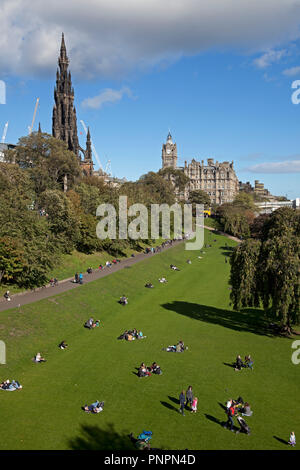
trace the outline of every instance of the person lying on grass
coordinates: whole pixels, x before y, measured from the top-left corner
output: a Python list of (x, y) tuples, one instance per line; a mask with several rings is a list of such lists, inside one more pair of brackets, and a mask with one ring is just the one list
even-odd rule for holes
[(119, 303), (122, 305), (127, 305), (128, 303), (128, 298), (124, 295), (121, 297), (120, 298)]
[(22, 385), (17, 381), (13, 380), (12, 381), (11, 383), (8, 379), (0, 384), (0, 389), (9, 391), (13, 391), (22, 389)]
[(103, 401), (101, 402), (97, 401), (95, 402), (88, 406), (89, 405), (85, 405), (83, 408), (84, 411), (88, 413), (99, 413), (102, 411), (103, 411), (104, 406), (104, 402)]
[(63, 341), (59, 344), (59, 348), (62, 349), (66, 349), (68, 346), (65, 340)]
[(171, 264), (170, 267), (172, 270), (180, 271), (175, 265)]
[(163, 349), (165, 348), (162, 349), (165, 350), (168, 352), (185, 352), (183, 351), (188, 350), (188, 347), (185, 347), (183, 341), (181, 340), (176, 344), (178, 345), (174, 345), (168, 346), (167, 348)]
[(163, 277), (159, 279), (159, 282), (162, 283), (167, 283), (167, 281), (165, 277)]
[(34, 358), (34, 361), (37, 363), (46, 362), (45, 358), (42, 357), (39, 351)]
[(147, 288), (154, 288), (153, 284), (151, 283), (146, 283), (145, 286)]

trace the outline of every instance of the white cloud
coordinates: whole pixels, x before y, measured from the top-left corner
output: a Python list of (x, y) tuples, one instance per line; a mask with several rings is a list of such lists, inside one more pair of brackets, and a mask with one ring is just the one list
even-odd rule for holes
[(296, 66), (288, 69), (285, 69), (283, 72), (284, 75), (289, 76), (294, 76), (299, 74), (300, 76), (300, 66)]
[(300, 8), (300, 0), (253, 0), (249, 1), (233, 0), (212, 0), (208, 1), (190, 0), (126, 0), (52, 0), (48, 2), (40, 0), (1, 0), (0, 34), (0, 75), (10, 74), (52, 77), (58, 54), (61, 32), (64, 31), (72, 70), (76, 75), (87, 78), (112, 76), (119, 78), (121, 74), (137, 67), (143, 68), (175, 60), (182, 56), (194, 54), (213, 48), (223, 50), (232, 47), (239, 51), (255, 53), (268, 51), (257, 63), (263, 66), (275, 57), (270, 51), (281, 47), (288, 42), (299, 38)]
[(270, 66), (274, 63), (278, 63), (282, 58), (283, 57), (287, 55), (287, 51), (284, 49), (280, 50), (269, 50), (259, 57), (254, 60), (253, 62), (257, 67), (262, 69), (266, 68)]
[(123, 87), (119, 90), (115, 90), (108, 88), (103, 91), (98, 95), (94, 97), (88, 98), (82, 101), (81, 105), (84, 107), (94, 109), (99, 109), (106, 103), (115, 103), (121, 100), (124, 95), (131, 97), (133, 96), (131, 90), (127, 87)]
[(255, 165), (248, 168), (246, 170), (255, 173), (268, 173), (272, 174), (278, 173), (276, 174), (285, 173), (300, 173), (300, 159), (295, 160), (289, 160), (277, 162), (267, 162)]

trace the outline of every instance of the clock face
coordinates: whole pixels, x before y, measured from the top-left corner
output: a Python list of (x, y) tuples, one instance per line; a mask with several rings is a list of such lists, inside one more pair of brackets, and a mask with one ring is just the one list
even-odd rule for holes
[(171, 149), (169, 147), (166, 151), (167, 154), (169, 155), (171, 153)]

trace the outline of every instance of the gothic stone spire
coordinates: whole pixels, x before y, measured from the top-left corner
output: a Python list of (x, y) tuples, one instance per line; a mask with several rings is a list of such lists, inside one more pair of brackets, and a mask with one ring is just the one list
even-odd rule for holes
[(56, 81), (56, 86), (54, 92), (54, 96), (55, 104), (53, 108), (52, 131), (52, 135), (56, 138), (66, 142), (69, 150), (75, 153), (75, 154), (80, 160), (79, 148), (79, 144), (77, 132), (77, 122), (76, 111), (73, 103), (74, 101), (74, 91), (72, 85), (70, 72), (68, 72), (69, 60), (67, 54), (63, 32), (61, 42), (60, 55), (58, 60), (59, 70), (57, 70)]

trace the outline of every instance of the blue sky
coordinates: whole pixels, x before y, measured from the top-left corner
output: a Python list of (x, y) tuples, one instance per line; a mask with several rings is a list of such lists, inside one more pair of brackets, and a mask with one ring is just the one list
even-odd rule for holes
[[(183, 25), (178, 23), (181, 36), (168, 32), (166, 40), (164, 23), (156, 30), (164, 47), (150, 39), (142, 44), (139, 29), (130, 34), (130, 24), (126, 30), (121, 14), (118, 35), (101, 37), (101, 57), (94, 46), (98, 39), (91, 17), (86, 17), (84, 24), (91, 30), (79, 41), (72, 28), (76, 21), (76, 16), (57, 25), (57, 31), (43, 42), (45, 31), (50, 30), (51, 20), (43, 17), (36, 1), (29, 3), (19, 0), (19, 10), (28, 6), (36, 16), (36, 22), (23, 31), (15, 61), (7, 51), (8, 47), (14, 50), (15, 45), (9, 42), (11, 33), (7, 30), (6, 57), (0, 59), (0, 78), (6, 82), (6, 104), (0, 104), (0, 138), (5, 122), (9, 121), (6, 142), (16, 143), (19, 137), (25, 135), (32, 119), (36, 98), (41, 98), (34, 129), (41, 121), (42, 131), (50, 133), (57, 57), (59, 52), (61, 30), (65, 30), (65, 37), (75, 91), (79, 136), (83, 146), (85, 134), (79, 120), (83, 119), (90, 128), (93, 141), (103, 165), (110, 159), (113, 175), (133, 180), (150, 170), (157, 171), (161, 166), (161, 148), (169, 129), (178, 148), (179, 164), (184, 164), (184, 160), (214, 158), (219, 161), (233, 160), (239, 180), (252, 182), (259, 178), (273, 194), (286, 195), (290, 198), (300, 197), (300, 106), (292, 103), (292, 82), (300, 78), (299, 41), (300, 8), (292, 11), (285, 19), (283, 11), (278, 10), (278, 16), (267, 20), (274, 27), (265, 33), (267, 19), (260, 24), (254, 16), (253, 21), (257, 28), (247, 33), (242, 27), (236, 37), (229, 34), (231, 20), (227, 20), (227, 27), (223, 32), (218, 29), (207, 40), (197, 36), (190, 37), (189, 27), (195, 6), (194, 0), (186, 0), (188, 18)], [(235, 10), (242, 23), (243, 14), (250, 16), (246, 9)], [(271, 2), (262, 0), (256, 4), (261, 19), (260, 4)], [(131, 0), (128, 5), (136, 12), (135, 2)], [(13, 11), (6, 9), (8, 23)], [(159, 2), (149, 0), (158, 11)], [(145, 26), (154, 21), (155, 17), (145, 21)], [(37, 44), (31, 39), (35, 33)], [(212, 0), (212, 4), (218, 4), (218, 0)], [(146, 13), (142, 9), (140, 19)], [(110, 17), (107, 10), (107, 26)], [(115, 16), (110, 24), (117, 22)]]

